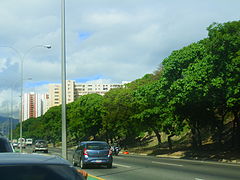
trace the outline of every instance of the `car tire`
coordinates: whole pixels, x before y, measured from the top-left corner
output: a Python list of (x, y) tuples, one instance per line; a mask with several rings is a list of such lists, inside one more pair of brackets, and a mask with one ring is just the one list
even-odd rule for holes
[(111, 163), (107, 165), (107, 168), (110, 168), (108, 169), (112, 168), (112, 163)]
[(77, 166), (77, 162), (76, 164), (74, 157), (72, 160), (72, 162), (73, 166)]
[(80, 166), (81, 170), (82, 169), (86, 168), (86, 166), (83, 161), (84, 160), (80, 159), (80, 164), (79, 162)]
[(48, 150), (47, 150), (45, 151), (44, 152), (44, 153), (48, 153)]

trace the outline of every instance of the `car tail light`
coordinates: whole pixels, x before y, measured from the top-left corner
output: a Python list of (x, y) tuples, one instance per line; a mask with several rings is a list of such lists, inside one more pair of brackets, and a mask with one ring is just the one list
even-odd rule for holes
[(88, 149), (84, 148), (83, 153), (83, 155), (88, 155), (87, 150)]

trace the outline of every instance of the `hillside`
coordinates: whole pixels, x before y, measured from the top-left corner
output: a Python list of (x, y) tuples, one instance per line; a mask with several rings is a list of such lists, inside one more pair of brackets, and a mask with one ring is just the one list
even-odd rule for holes
[(206, 138), (203, 142), (202, 146), (198, 149), (194, 149), (191, 147), (189, 134), (181, 135), (183, 136), (174, 137), (172, 142), (173, 146), (172, 150), (169, 150), (166, 136), (162, 133), (162, 139), (163, 141), (159, 147), (156, 137), (148, 135), (142, 139), (142, 140), (128, 148), (124, 148), (123, 151), (127, 151), (134, 154), (148, 155), (152, 156), (163, 157), (175, 158), (190, 159), (209, 160), (225, 162), (240, 163), (240, 153), (239, 148), (235, 148), (231, 146), (231, 142), (225, 141), (225, 143), (221, 145), (214, 143), (210, 140), (212, 138)]
[[(0, 131), (4, 133), (2, 134), (8, 134), (8, 130), (10, 129), (10, 122), (8, 117), (6, 117), (0, 116)], [(19, 122), (19, 120), (17, 119), (13, 119), (12, 122), (13, 128), (14, 130)]]

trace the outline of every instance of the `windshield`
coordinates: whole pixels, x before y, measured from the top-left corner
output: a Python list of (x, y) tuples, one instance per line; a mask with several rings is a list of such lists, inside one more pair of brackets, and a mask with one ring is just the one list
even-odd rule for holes
[(92, 150), (102, 150), (109, 149), (109, 145), (108, 144), (98, 143), (90, 143), (92, 144), (87, 144), (87, 149)]
[(43, 140), (38, 140), (40, 141), (36, 141), (36, 144), (47, 144), (47, 142)]

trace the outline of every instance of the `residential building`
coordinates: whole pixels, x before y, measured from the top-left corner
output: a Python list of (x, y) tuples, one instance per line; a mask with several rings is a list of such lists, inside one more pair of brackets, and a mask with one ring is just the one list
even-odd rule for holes
[[(100, 82), (94, 83), (76, 83), (75, 81), (71, 80), (67, 80), (66, 83), (66, 103), (70, 103), (77, 99), (79, 97), (83, 95), (91, 94), (96, 93), (102, 95), (103, 95), (110, 90), (114, 88), (118, 88), (123, 87), (124, 84), (128, 82), (124, 81), (120, 84), (116, 83), (104, 83)], [(61, 105), (62, 101), (62, 96), (61, 85), (59, 84), (49, 84), (49, 107), (51, 107)]]
[(28, 119), (31, 118), (36, 118), (44, 114), (47, 110), (49, 108), (48, 103), (48, 95), (46, 94), (37, 94), (32, 92), (30, 93), (25, 93), (23, 96), (23, 121)]
[[(55, 106), (61, 105), (62, 101), (62, 92), (61, 85), (59, 84), (49, 84), (48, 89), (49, 87), (49, 108)], [(75, 82), (71, 80), (67, 80), (66, 83), (66, 103), (69, 103), (74, 101), (74, 86)]]

